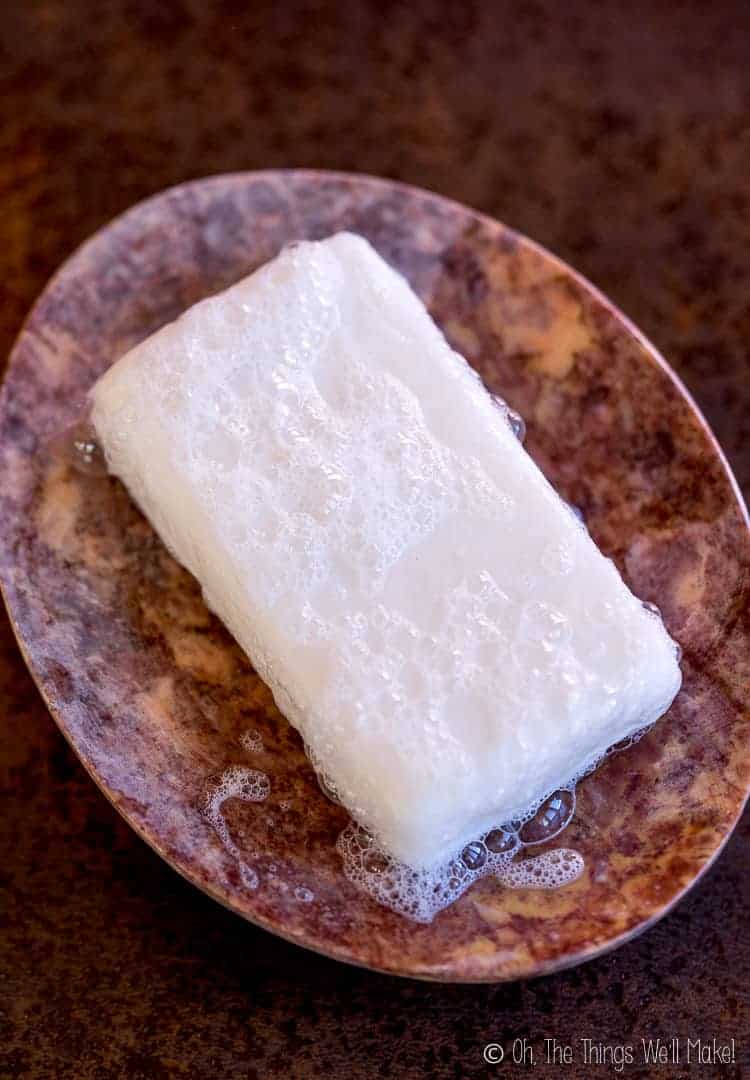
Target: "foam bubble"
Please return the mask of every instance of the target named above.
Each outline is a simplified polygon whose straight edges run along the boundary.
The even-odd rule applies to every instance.
[[[242,860],[238,861],[240,876],[244,886],[251,891],[257,890],[259,886],[259,878],[256,870]]]
[[[572,819],[575,810],[576,798],[574,789],[561,789],[547,799],[528,822],[522,827],[521,836],[524,845],[528,846],[547,842],[555,837],[566,828]]]
[[[335,804],[340,805],[341,801],[338,791],[330,778],[323,769],[317,756],[311,746],[303,742],[304,751],[311,763],[315,772],[319,788],[328,800]]]
[[[259,753],[263,751],[264,747],[263,739],[257,730],[249,729],[240,736],[240,745],[249,753]]]
[[[490,394],[491,399],[496,408],[500,411],[519,442],[523,442],[526,434],[526,424],[521,414],[511,408],[507,403],[504,398],[497,394]],[[476,375],[479,382],[483,389],[485,388],[480,376]],[[472,372],[473,375],[477,373]]]
[[[526,432],[526,424],[522,416],[514,410],[509,409],[507,413],[508,422],[514,434],[521,443],[525,440]]]
[[[237,798],[245,802],[259,803],[265,800],[270,792],[270,782],[268,776],[261,771],[234,764],[228,768],[214,781],[207,785],[203,798],[202,812],[213,827],[226,850],[237,862],[242,883],[249,890],[257,890],[259,883],[258,873],[245,861],[244,854],[234,841],[222,811],[223,804],[229,799]]]
[[[62,432],[50,439],[48,449],[50,453],[67,461],[76,472],[88,477],[102,477],[108,475],[107,462],[94,427],[86,413]]]
[[[581,854],[571,849],[561,848],[531,857],[519,859],[505,864],[496,873],[498,880],[508,887],[518,889],[522,888],[553,889],[561,887],[574,881],[583,873],[584,861]]]
[[[582,527],[586,527],[585,517],[582,509],[578,505],[571,503],[566,503],[567,507],[572,515],[579,523]]]
[[[463,849],[461,856],[461,860],[468,869],[474,871],[481,869],[486,862],[489,855],[489,850],[483,841],[473,841]]]

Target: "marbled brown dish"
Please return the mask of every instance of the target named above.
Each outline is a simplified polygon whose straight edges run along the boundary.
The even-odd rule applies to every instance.
[[[584,960],[627,939],[666,912],[720,851],[742,809],[750,782],[749,652],[745,617],[750,596],[750,543],[744,509],[721,453],[701,417],[663,361],[616,310],[568,267],[508,229],[445,199],[382,180],[312,172],[271,172],[213,178],[173,189],[141,204],[96,235],[65,264],[34,307],[11,358],[0,406],[0,577],[19,642],[53,715],[94,779],[140,835],[191,881],[245,917],[299,944],[382,971],[442,980],[496,981],[546,972]],[[612,758],[579,786],[578,812],[563,841],[583,853],[587,871],[576,883],[558,892],[510,891],[485,878],[428,926],[416,926],[376,905],[346,881],[333,845],[347,815],[323,796],[294,733],[230,636],[203,605],[196,582],[170,558],[119,482],[74,470],[56,438],[78,415],[90,384],[122,352],[200,298],[248,273],[294,239],[322,237],[343,227],[362,233],[408,277],[452,342],[528,421],[528,448],[564,497],[582,508],[592,533],[639,595],[660,604],[670,631],[683,645],[684,686],[672,710],[635,748]],[[229,803],[225,809],[236,843],[260,877],[258,890],[245,889],[236,864],[199,811],[207,778],[236,763],[263,769],[271,778],[271,796],[262,804]],[[243,751],[239,737],[250,728],[263,736],[263,752]],[[315,893],[309,904],[299,900],[300,887]]]

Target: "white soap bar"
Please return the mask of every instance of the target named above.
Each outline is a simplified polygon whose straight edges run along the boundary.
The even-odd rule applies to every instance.
[[[505,416],[463,359],[452,351],[407,283],[361,238],[343,232],[320,243],[301,243],[220,295],[201,302],[120,359],[92,390],[92,418],[111,471],[121,478],[174,556],[198,578],[208,604],[235,635],[349,811],[393,856],[415,867],[432,867],[495,824],[509,820],[589,766],[611,745],[652,722],[668,708],[681,683],[675,649],[658,616],[643,608],[519,444]]]

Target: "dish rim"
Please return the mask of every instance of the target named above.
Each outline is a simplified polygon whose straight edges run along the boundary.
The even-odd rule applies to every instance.
[[[23,634],[13,615],[8,589],[0,564],[0,592],[11,627],[25,665],[50,715],[97,788],[139,837],[186,881],[244,920],[292,944],[309,950],[324,957],[377,973],[428,982],[464,984],[495,984],[541,977],[571,968],[606,954],[642,934],[669,913],[703,877],[721,855],[750,800],[750,786],[720,842],[690,881],[648,918],[606,942],[548,961],[535,961],[524,972],[465,976],[418,970],[407,971],[362,961],[333,945],[329,951],[256,914],[249,913],[234,904],[232,895],[168,852],[156,832],[134,818],[103,781],[94,765],[78,748],[66,724],[62,710],[51,699],[31,659]],[[750,512],[728,459],[690,390],[657,348],[620,308],[585,276],[541,244],[483,212],[440,193],[400,181],[357,172],[308,168],[272,168],[219,173],[183,181],[145,197],[102,225],[72,250],[44,285],[18,330],[0,380],[0,410],[4,409],[6,376],[45,295],[103,234],[151,205],[179,192],[215,184],[292,175],[307,180],[337,180],[403,191],[415,196],[435,199],[463,214],[469,213],[493,230],[500,226],[591,296],[638,342],[642,353],[666,375],[688,407],[721,466],[750,538]]]

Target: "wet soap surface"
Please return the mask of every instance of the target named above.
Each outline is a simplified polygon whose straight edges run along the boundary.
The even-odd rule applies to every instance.
[[[374,966],[437,977],[496,978],[554,967],[611,942],[657,915],[715,853],[739,809],[747,782],[746,715],[738,692],[748,655],[736,611],[741,607],[746,540],[731,488],[697,421],[664,372],[610,312],[557,264],[508,232],[424,195],[329,178],[312,185],[289,176],[217,181],[145,206],[115,226],[108,243],[86,249],[42,301],[14,358],[3,416],[3,513],[14,529],[4,537],[3,572],[21,634],[52,706],[79,750],[130,820],[191,877],[239,910],[298,941]],[[91,483],[62,463],[29,455],[72,417],[77,397],[116,355],[201,296],[239,277],[298,234],[301,217],[314,237],[345,224],[362,232],[409,277],[447,333],[489,383],[530,419],[529,448],[568,499],[583,507],[596,539],[613,554],[636,591],[659,602],[671,630],[685,647],[686,691],[656,732],[585,781],[567,843],[582,851],[589,871],[571,888],[556,894],[507,894],[486,879],[428,928],[414,928],[346,887],[332,845],[347,816],[320,796],[297,739],[273,710],[268,693],[200,601],[193,581],[171,561],[116,482]],[[199,811],[203,780],[235,763],[266,772],[272,788],[260,815],[255,804],[232,803],[224,809],[237,846],[255,844],[269,885],[247,892],[236,865]],[[249,726],[261,733],[265,757],[250,760],[238,741]],[[546,362],[563,326],[572,351],[569,366]],[[138,255],[113,287],[122,248],[138,236]],[[254,228],[237,232],[235,215],[245,213]],[[299,903],[296,888],[312,889],[316,902]],[[416,224],[407,237],[399,226],[405,215]],[[664,455],[664,429],[669,430],[673,451]],[[197,240],[208,236],[220,242],[209,249]]]
[[[681,683],[674,647],[654,609],[637,600],[524,451],[502,403],[489,395],[465,360],[449,346],[410,287],[360,235],[340,232],[318,243],[296,243],[235,286],[197,305],[116,361],[91,390],[91,418],[112,474],[121,479],[170,552],[197,578],[208,606],[228,627],[348,809],[390,854],[413,867],[436,869],[491,827],[528,814],[544,797],[589,769],[609,747],[660,718]],[[89,443],[74,440],[83,468],[90,469]]]

